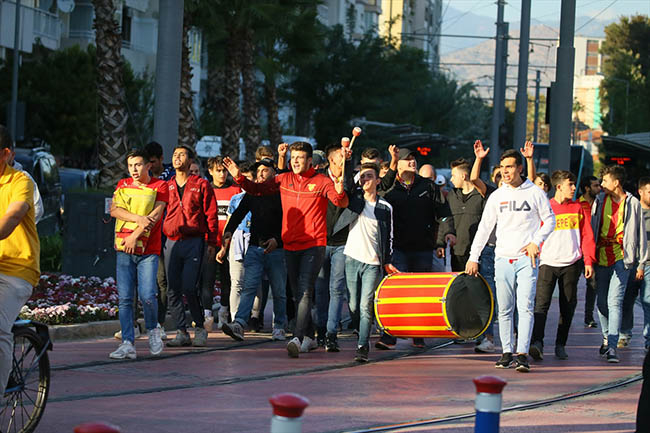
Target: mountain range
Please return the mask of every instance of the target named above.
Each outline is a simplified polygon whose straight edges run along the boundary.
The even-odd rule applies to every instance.
[[[494,71],[495,39],[469,39],[442,37],[440,68],[462,83],[470,81],[477,85],[480,96],[491,100]],[[529,93],[533,93],[536,70],[541,70],[541,86],[546,88],[555,77],[556,53],[559,35],[560,21],[550,21],[531,20],[530,36],[531,40],[529,56]],[[450,7],[446,12],[442,23],[441,34],[480,36],[488,36],[493,37],[496,33],[495,18],[470,12],[462,12]],[[508,40],[508,61],[506,99],[514,99],[516,93],[517,75],[517,68],[519,56],[519,38],[520,22],[509,23],[509,36],[514,39]],[[604,30],[607,25],[618,20],[599,20],[580,15],[576,20],[576,36],[604,37]],[[535,38],[554,40],[535,40]]]

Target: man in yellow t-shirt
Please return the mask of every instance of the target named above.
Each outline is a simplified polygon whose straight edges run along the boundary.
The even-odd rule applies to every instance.
[[[8,162],[13,155],[13,142],[6,128],[0,124],[0,396],[3,396],[12,364],[13,342],[12,326],[20,311],[31,295],[33,287],[38,283],[40,276],[39,258],[40,254],[40,246],[35,223],[33,199],[33,185],[26,174],[9,166]]]

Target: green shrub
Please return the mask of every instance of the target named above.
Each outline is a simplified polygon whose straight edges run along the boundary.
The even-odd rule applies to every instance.
[[[62,260],[63,238],[61,234],[57,232],[57,234],[46,236],[40,236],[40,266],[41,272],[60,272],[62,268]]]

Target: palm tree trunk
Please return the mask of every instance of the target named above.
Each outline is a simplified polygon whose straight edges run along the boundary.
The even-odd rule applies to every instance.
[[[237,59],[238,53],[238,34],[234,31],[230,31],[226,46],[225,82],[224,97],[225,95],[224,126],[224,133],[222,143],[221,155],[230,156],[235,159],[239,159],[239,141],[241,133],[240,114],[240,90],[241,86],[240,75],[240,66]]]
[[[127,136],[127,127],[128,115],[125,102],[126,100],[122,74],[121,37],[118,23],[114,20],[115,6],[113,0],[93,0],[95,11],[94,25],[96,32],[96,39],[97,77],[99,122],[98,143],[98,156],[100,168],[99,183],[101,187],[114,187],[119,179],[123,177],[127,171],[125,160],[128,149]]]
[[[271,147],[275,147],[282,142],[282,133],[278,110],[277,90],[275,78],[269,74],[265,74],[265,79],[264,85],[266,108],[268,120],[268,133]]]
[[[191,81],[193,76],[190,64],[190,57],[191,53],[189,45],[189,40],[188,36],[191,29],[191,17],[189,13],[184,14],[183,31],[182,56],[181,74],[180,99],[179,134],[179,145],[184,145],[194,149],[197,140],[197,136],[195,128],[195,119],[193,109],[193,93],[191,89]]]
[[[257,98],[255,80],[255,72],[253,39],[254,35],[252,29],[246,28],[242,30],[240,42],[240,57],[242,61],[241,67],[242,79],[243,110],[244,120],[244,128],[246,135],[245,143],[247,155],[253,155],[258,146],[261,144],[261,130],[259,122],[259,104]]]

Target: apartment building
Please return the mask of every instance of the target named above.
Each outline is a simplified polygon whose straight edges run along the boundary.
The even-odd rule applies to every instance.
[[[324,0],[318,7],[318,17],[321,22],[328,26],[342,25],[345,31],[354,39],[360,39],[366,32],[377,32],[381,10],[381,0]]]
[[[379,18],[379,35],[390,38],[397,47],[403,44],[417,48],[425,52],[427,60],[433,69],[437,69],[440,59],[439,49],[440,45],[440,32],[442,20],[442,0],[381,0],[381,14]]]

